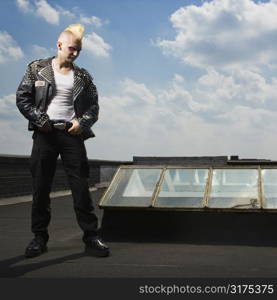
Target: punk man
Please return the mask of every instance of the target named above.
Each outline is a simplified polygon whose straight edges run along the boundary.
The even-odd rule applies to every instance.
[[[57,158],[60,154],[65,169],[72,193],[77,221],[83,232],[83,239],[86,253],[97,256],[109,256],[109,249],[97,234],[98,219],[95,214],[93,205],[88,186],[89,167],[84,140],[94,136],[91,127],[97,120],[99,111],[97,90],[89,73],[84,69],[73,63],[79,55],[82,47],[82,40],[85,28],[79,24],[71,24],[59,36],[57,43],[57,56],[49,58],[36,60],[30,63],[16,93],[16,101],[18,109],[29,121],[28,129],[33,131],[33,146],[31,156],[31,171],[33,183],[33,197],[31,219],[31,226],[34,237],[25,250],[25,256],[29,258],[37,256],[47,251],[47,243],[49,238],[48,227],[51,218],[50,199],[49,195],[56,167]]]

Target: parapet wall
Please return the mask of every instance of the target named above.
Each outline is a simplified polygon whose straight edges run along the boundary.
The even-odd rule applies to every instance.
[[[0,155],[0,198],[28,195],[32,193],[32,184],[30,170],[30,156],[18,156]],[[132,164],[132,162],[124,161],[91,160],[89,160],[90,170],[89,185],[93,186],[98,183],[110,182],[119,165],[128,164]],[[64,172],[61,160],[59,158],[57,165],[56,173],[53,182],[52,191],[60,191],[69,189],[65,172]]]

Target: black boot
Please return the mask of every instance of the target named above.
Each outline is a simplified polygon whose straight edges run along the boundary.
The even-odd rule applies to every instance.
[[[99,237],[93,237],[91,238],[87,238],[85,242],[85,252],[88,256],[89,255],[100,257],[106,257],[110,255],[109,247],[105,244],[103,242]]]
[[[30,258],[38,256],[47,251],[47,243],[42,237],[38,236],[36,236],[29,244],[26,249],[25,252],[25,256],[26,258]]]

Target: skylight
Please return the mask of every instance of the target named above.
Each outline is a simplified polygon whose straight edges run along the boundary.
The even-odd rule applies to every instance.
[[[247,167],[212,167],[154,166],[146,166],[136,165],[128,166],[124,165],[119,168],[107,190],[100,201],[100,207],[122,207],[129,208],[136,207],[158,209],[168,208],[169,209],[212,209],[243,210],[272,210],[277,209],[277,168],[260,168],[259,166]]]

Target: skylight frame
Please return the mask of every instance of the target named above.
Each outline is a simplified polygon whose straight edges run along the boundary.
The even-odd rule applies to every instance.
[[[165,167],[162,175],[163,175],[160,181],[159,186],[157,190],[157,192],[154,198],[152,203],[152,207],[156,209],[183,209],[197,209],[197,210],[205,208],[208,189],[208,184],[211,170],[212,169],[206,166],[202,167],[188,166],[167,166]],[[159,195],[160,189],[164,181],[165,174],[167,170],[171,170],[169,169],[189,169],[196,170],[203,169],[208,171],[208,173],[204,190],[202,202],[202,205],[197,207],[193,206],[185,206],[165,205],[155,205],[157,201]]]
[[[137,166],[131,165],[121,165],[118,169],[114,175],[110,184],[108,188],[103,195],[100,200],[99,205],[100,208],[133,208],[141,208],[145,209],[150,208],[153,201],[153,198],[156,192],[157,187],[164,170],[164,166],[160,166],[152,165],[153,166],[145,165],[141,165]],[[125,169],[154,169],[161,170],[160,174],[159,174],[157,182],[153,190],[152,195],[149,202],[150,204],[149,206],[133,205],[128,206],[112,205],[107,205],[106,202],[112,197],[109,197],[114,191],[117,187],[119,185],[115,185],[115,183],[119,183],[123,176],[122,172],[121,171]]]
[[[260,166],[250,166],[246,165],[248,166],[216,166],[211,168],[210,180],[209,185],[209,191],[207,199],[206,208],[210,210],[235,211],[255,211],[263,209],[262,195],[261,184],[261,175]],[[244,170],[242,169],[249,170],[257,170],[257,198],[259,206],[260,207],[254,208],[245,208],[225,207],[211,207],[209,206],[209,202],[211,198],[213,177],[214,172],[213,171],[218,169],[223,170]]]
[[[262,172],[263,170],[267,170],[268,168],[268,170],[273,169],[277,170],[277,166],[263,166],[260,168],[261,178],[261,185],[262,199],[263,207],[264,211],[268,211],[277,212],[277,207],[275,208],[271,208],[265,207],[266,200],[265,197],[265,193],[263,181]]]
[[[276,169],[277,171],[277,166],[243,165],[237,166],[211,166],[203,165],[197,166],[189,165],[185,166],[173,165],[121,165],[115,173],[109,186],[102,196],[99,203],[99,208],[110,209],[129,209],[158,210],[197,211],[209,211],[240,212],[277,212],[277,208],[265,208],[264,205],[265,201],[265,197],[262,182],[262,170],[267,169]],[[258,190],[257,195],[260,206],[259,208],[213,208],[208,206],[209,201],[211,194],[213,171],[213,170],[217,169],[254,169],[258,171],[257,190]],[[208,169],[208,175],[203,200],[204,205],[200,207],[155,206],[156,201],[167,169]],[[117,186],[116,183],[120,183],[119,182],[121,178],[120,171],[124,169],[161,169],[161,172],[156,184],[155,188],[154,188],[149,206],[120,206],[106,205],[109,196]]]

